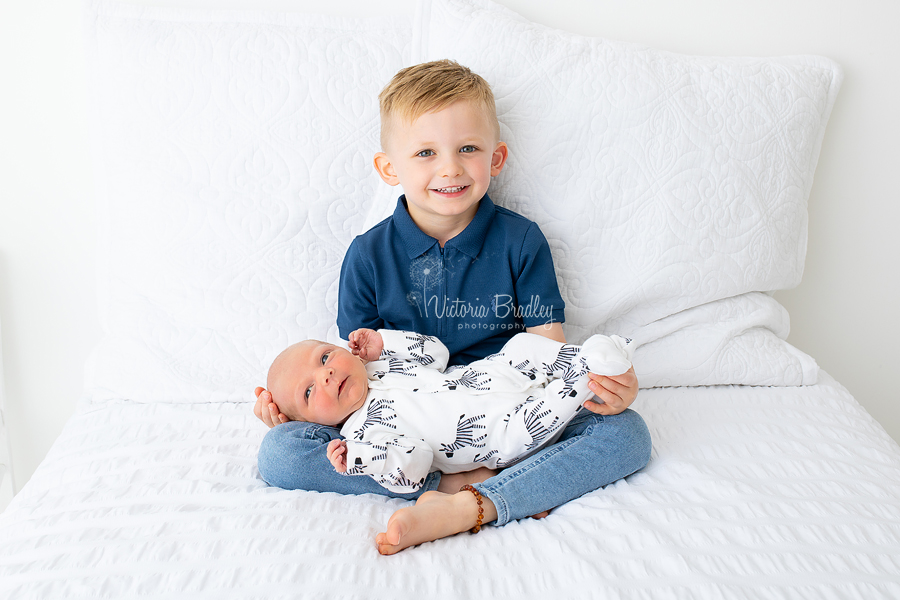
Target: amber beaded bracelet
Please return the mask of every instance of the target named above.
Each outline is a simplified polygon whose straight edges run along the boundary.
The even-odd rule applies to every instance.
[[[482,496],[472,485],[466,484],[460,488],[460,492],[466,490],[472,492],[475,496],[478,508],[478,515],[476,525],[469,531],[472,533],[478,533],[481,528],[484,516],[484,510],[482,504]]]

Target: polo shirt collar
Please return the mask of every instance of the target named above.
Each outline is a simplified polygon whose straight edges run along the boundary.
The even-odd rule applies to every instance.
[[[493,219],[496,209],[494,204],[487,194],[480,201],[479,208],[471,223],[459,234],[447,242],[445,246],[454,248],[473,258],[477,257],[484,243],[488,229]],[[406,207],[406,199],[404,195],[399,198],[393,216],[393,221],[411,259],[423,254],[436,244],[437,240],[421,231],[411,218]]]

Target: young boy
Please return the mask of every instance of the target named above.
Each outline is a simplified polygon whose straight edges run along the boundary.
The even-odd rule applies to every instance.
[[[510,336],[522,329],[563,343],[563,307],[547,242],[536,225],[521,216],[493,204],[486,193],[491,178],[501,172],[509,152],[500,137],[492,91],[483,79],[451,61],[435,61],[401,70],[381,93],[382,151],[375,155],[375,168],[389,185],[402,185],[404,193],[391,217],[354,240],[344,260],[339,291],[338,325],[342,337],[359,328],[408,330],[438,337],[450,350],[450,364],[463,364],[496,353]],[[628,409],[639,389],[633,368],[617,378],[591,375],[590,389],[599,401],[588,401],[555,443],[498,474],[486,469],[457,474],[430,473],[418,494],[391,496],[418,500],[414,506],[398,510],[375,541],[383,555],[472,528],[479,518],[498,525],[529,516],[542,516],[550,509],[628,475],[646,465],[650,454],[650,435],[641,417]],[[262,442],[258,464],[265,481],[278,487],[357,494],[387,492],[370,478],[337,475],[327,458],[326,446],[341,435],[336,428],[288,420],[267,391],[257,387],[256,415],[273,428]],[[471,491],[459,491],[463,485],[475,484]]]
[[[277,405],[290,419],[340,427],[343,440],[332,440],[328,447],[329,460],[338,472],[354,475],[368,475],[388,490],[398,493],[417,492],[433,469],[448,473],[467,471],[483,466],[494,469],[508,467],[549,443],[576,414],[588,396],[587,372],[619,376],[630,368],[631,339],[595,335],[580,347],[561,343],[529,333],[516,334],[498,353],[464,366],[448,367],[449,350],[436,338],[412,332],[360,329],[349,334],[352,353],[338,346],[311,339],[291,345],[274,360],[268,374],[267,387]]]

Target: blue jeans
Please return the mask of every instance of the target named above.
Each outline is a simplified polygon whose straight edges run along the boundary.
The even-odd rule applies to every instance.
[[[498,515],[495,525],[501,525],[551,509],[618,480],[644,467],[650,459],[651,443],[649,431],[641,416],[629,409],[615,416],[601,416],[582,409],[565,429],[557,442],[475,486],[481,494],[493,502]],[[442,475],[438,472],[431,473],[420,490],[411,494],[394,494],[367,476],[347,476],[337,473],[327,459],[326,448],[329,441],[342,438],[337,428],[322,425],[291,421],[271,429],[264,438],[259,452],[258,465],[262,477],[271,485],[287,489],[354,494],[370,493],[413,500],[426,491],[436,489]]]

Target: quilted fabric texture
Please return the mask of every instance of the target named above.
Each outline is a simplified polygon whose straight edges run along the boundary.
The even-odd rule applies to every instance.
[[[264,382],[266,366],[280,349],[303,336],[336,337],[337,280],[342,257],[352,238],[383,218],[393,207],[396,192],[378,178],[370,162],[379,148],[377,94],[394,73],[407,63],[411,19],[346,19],[308,15],[218,11],[182,11],[94,2],[86,11],[88,51],[93,74],[94,127],[101,208],[101,318],[107,334],[93,358],[88,384],[100,388],[99,395],[143,400],[194,401],[251,398],[253,386]]]
[[[635,335],[634,367],[642,387],[721,385],[788,386],[810,385],[818,382],[819,368],[814,359],[784,341],[789,332],[789,317],[786,309],[765,293],[752,292],[697,306],[638,328]]]
[[[484,74],[495,88],[504,135],[512,150],[511,162],[490,191],[499,202],[538,221],[550,241],[567,307],[567,336],[577,343],[596,331],[641,339],[634,361],[642,387],[715,384],[798,385],[815,381],[816,363],[782,341],[788,330],[786,313],[769,298],[761,303],[753,293],[796,285],[802,272],[806,235],[806,203],[824,127],[841,78],[835,64],[817,57],[754,60],[687,57],[545,29],[489,2],[477,0],[422,1],[417,19],[349,19],[296,14],[144,8],[94,0],[86,14],[101,225],[100,244],[101,319],[106,333],[88,368],[88,385],[95,397],[174,402],[250,400],[272,358],[289,343],[308,336],[336,340],[337,279],[343,253],[353,237],[391,213],[397,192],[380,181],[370,163],[378,145],[377,93],[400,67],[428,58],[450,56]]]
[[[394,511],[408,503],[368,494],[358,496],[283,490],[266,486],[256,470],[256,454],[266,429],[243,404],[193,405],[112,401],[77,411],[43,463],[0,520],[0,597],[21,600],[74,599],[313,599],[420,600],[479,598],[494,600],[605,599],[778,600],[896,600],[900,593],[900,453],[896,444],[844,389],[826,375],[817,386],[784,388],[715,387],[647,390],[640,394],[641,411],[653,435],[654,451],[650,464],[637,474],[558,507],[544,520],[527,519],[429,543],[388,558],[377,555],[372,540]]]
[[[831,60],[814,56],[758,59],[693,57],[658,51],[632,44],[581,36],[536,25],[487,0],[422,0],[417,18],[414,61],[453,58],[484,76],[494,88],[504,139],[511,146],[508,166],[492,186],[492,199],[537,221],[550,241],[567,304],[567,336],[577,342],[598,331],[630,334],[653,321],[699,305],[753,291],[770,291],[797,286],[802,275],[807,239],[807,202],[825,126],[843,76]]]

